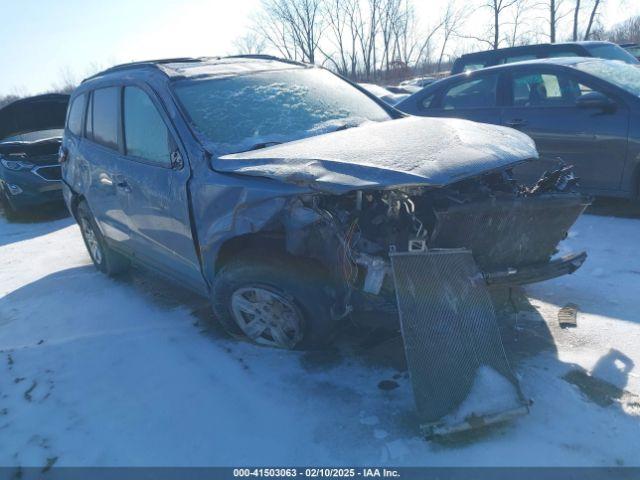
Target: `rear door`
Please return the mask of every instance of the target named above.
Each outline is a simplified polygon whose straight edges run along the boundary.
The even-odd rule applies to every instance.
[[[422,103],[419,107],[421,115],[460,118],[486,123],[499,124],[501,119],[498,103],[498,95],[500,76],[495,71],[490,73],[476,74],[469,78],[463,78],[456,82],[447,86],[436,96],[422,99]]]
[[[79,148],[81,159],[79,163],[79,175],[89,180],[88,187],[84,190],[89,207],[108,241],[118,248],[127,249],[130,244],[130,233],[127,220],[118,199],[118,178],[120,174],[120,144],[119,121],[120,107],[119,98],[120,86],[112,86],[97,89],[90,93],[86,116],[84,137]]]
[[[122,104],[123,166],[117,179],[119,200],[131,230],[135,254],[146,263],[173,277],[177,277],[200,289],[203,281],[191,229],[187,184],[190,174],[185,153],[180,145],[161,104],[157,99],[153,91],[144,85],[126,85],[122,90]]]
[[[541,156],[541,161],[523,165],[515,169],[517,179],[529,183],[537,180],[543,172],[558,165],[554,159],[559,158],[573,167],[583,189],[596,193],[602,193],[619,188],[626,159],[629,113],[625,103],[616,102],[617,107],[611,111],[594,108],[579,108],[576,103],[580,96],[595,91],[608,95],[590,82],[578,78],[567,69],[557,69],[547,66],[532,66],[512,72],[508,81],[511,94],[511,104],[503,109],[502,124],[519,129],[533,138]]]

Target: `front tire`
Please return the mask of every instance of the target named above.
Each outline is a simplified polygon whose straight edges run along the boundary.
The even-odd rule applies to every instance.
[[[85,245],[95,267],[100,271],[110,276],[116,276],[127,271],[130,266],[130,262],[127,258],[110,248],[107,244],[98,227],[96,222],[85,201],[81,201],[78,205],[77,210],[77,219]]]
[[[5,218],[10,221],[16,221],[19,217],[19,211],[13,206],[6,193],[0,189],[0,198],[4,212]]]
[[[228,333],[234,336],[244,336],[252,342],[260,345],[284,349],[311,349],[323,347],[329,342],[333,326],[331,311],[335,295],[327,276],[317,265],[304,259],[284,256],[273,256],[265,258],[256,254],[241,254],[242,257],[230,261],[217,273],[212,291],[212,306],[215,316]]]

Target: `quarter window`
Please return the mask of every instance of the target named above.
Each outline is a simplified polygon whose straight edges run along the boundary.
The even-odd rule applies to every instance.
[[[72,103],[70,108],[67,122],[67,126],[70,132],[75,135],[80,135],[82,127],[82,120],[84,111],[85,101],[86,96],[84,94],[75,98]]]
[[[139,88],[133,87],[126,87],[124,91],[124,115],[123,117],[126,155],[137,157],[159,165],[170,166],[170,158],[169,133],[161,116],[149,96]]]
[[[109,148],[118,149],[118,125],[119,95],[120,91],[119,87],[110,87],[101,89],[95,90],[93,94],[93,110],[92,114],[93,122],[93,140]]]
[[[480,78],[467,81],[454,86],[447,91],[443,99],[442,104],[444,109],[448,110],[470,108],[480,108],[495,107],[496,103],[497,75],[488,75]]]

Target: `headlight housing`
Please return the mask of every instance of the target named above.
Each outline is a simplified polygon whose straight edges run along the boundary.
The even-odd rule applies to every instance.
[[[29,162],[20,160],[9,160],[5,158],[1,158],[0,162],[3,166],[9,170],[16,171],[31,170],[35,165]]]

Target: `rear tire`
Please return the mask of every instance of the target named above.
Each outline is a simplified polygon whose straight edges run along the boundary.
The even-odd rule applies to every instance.
[[[108,246],[98,227],[96,222],[85,201],[83,200],[77,205],[77,219],[85,245],[95,267],[100,271],[110,276],[116,276],[125,272],[130,268],[130,260],[126,257],[116,252]]]
[[[233,259],[223,266],[216,276],[212,291],[212,308],[217,319],[231,336],[243,336],[256,344],[285,349],[316,349],[327,345],[333,332],[331,309],[335,295],[327,276],[317,265],[304,259],[285,256],[271,256],[267,258],[262,255],[241,253],[241,258]]]

